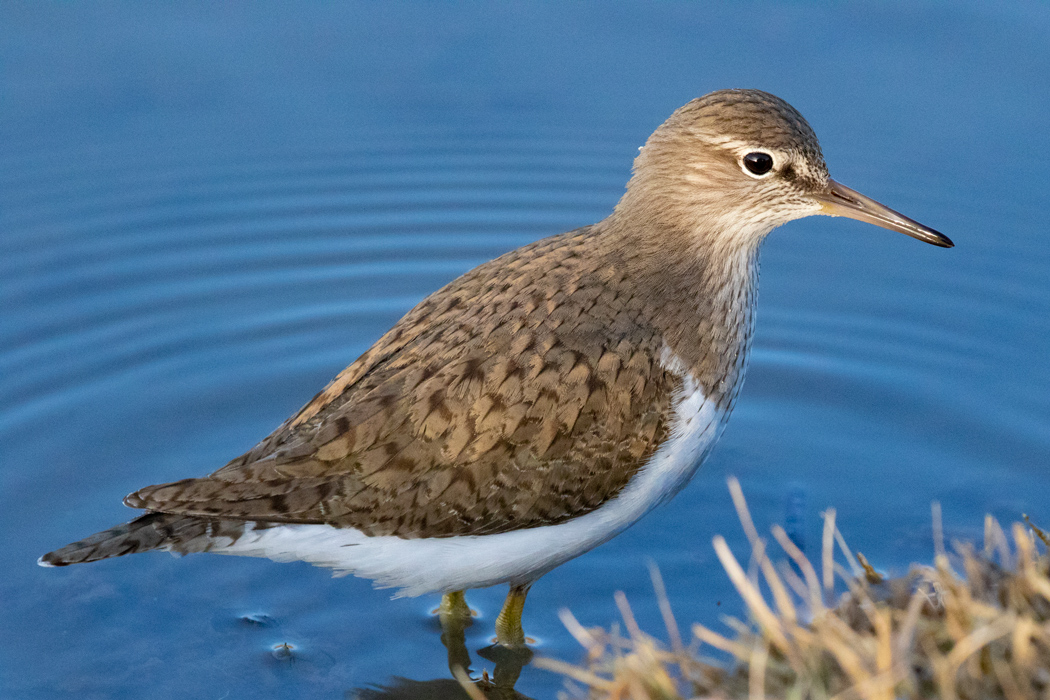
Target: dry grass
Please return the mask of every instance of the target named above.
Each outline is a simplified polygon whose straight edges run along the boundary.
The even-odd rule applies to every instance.
[[[662,644],[640,630],[622,593],[617,598],[626,631],[583,628],[566,610],[561,614],[565,625],[587,651],[584,664],[577,666],[550,659],[538,659],[535,664],[567,676],[566,696],[626,700],[689,698],[828,698],[890,700],[897,698],[1004,699],[1050,698],[1050,582],[1047,557],[1037,550],[1036,537],[1046,546],[1046,534],[1033,526],[1013,525],[1008,536],[994,519],[986,518],[984,547],[980,552],[963,543],[950,558],[939,537],[939,509],[935,508],[936,555],[932,566],[914,566],[907,577],[884,582],[859,554],[855,559],[834,525],[834,512],[826,513],[821,562],[811,564],[778,526],[771,534],[793,563],[776,566],[765,553],[767,542],[755,530],[738,484],[731,479],[730,488],[752,548],[750,571],[745,571],[721,537],[713,538],[716,553],[747,607],[749,621],[727,618],[728,635],[694,624],[688,647],[681,640],[657,572],[654,579],[670,642]],[[730,661],[704,658],[715,649]],[[845,584],[845,592],[836,593],[835,583]],[[846,566],[836,564],[836,547]]]

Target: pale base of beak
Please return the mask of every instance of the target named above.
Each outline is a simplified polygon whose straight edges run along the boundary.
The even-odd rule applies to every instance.
[[[922,241],[941,247],[949,248],[955,245],[950,239],[939,232],[915,221],[864,195],[829,178],[827,192],[818,194],[815,198],[821,207],[820,214],[831,216],[846,217],[862,221],[905,234]]]

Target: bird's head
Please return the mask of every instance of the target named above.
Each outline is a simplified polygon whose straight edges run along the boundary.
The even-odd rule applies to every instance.
[[[635,223],[650,222],[688,234],[704,245],[755,245],[776,226],[809,215],[843,216],[872,223],[941,247],[952,247],[952,242],[946,237],[830,179],[816,134],[798,111],[779,98],[759,90],[722,90],[697,98],[679,109],[653,133],[635,160],[633,176],[616,214]]]

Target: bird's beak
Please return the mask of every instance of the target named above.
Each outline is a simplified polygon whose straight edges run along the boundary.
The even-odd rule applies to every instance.
[[[925,242],[942,247],[949,248],[955,246],[950,239],[937,231],[927,227],[829,178],[827,191],[814,196],[821,206],[821,214],[826,215],[852,218],[905,234]]]

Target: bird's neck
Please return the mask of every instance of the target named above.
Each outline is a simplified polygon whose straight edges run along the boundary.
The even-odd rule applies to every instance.
[[[609,246],[626,276],[646,298],[648,320],[662,336],[667,350],[702,386],[707,397],[729,410],[742,383],[751,345],[758,276],[758,253],[760,238],[707,229],[699,232],[668,229],[650,222],[644,226],[634,221],[616,221],[614,217],[607,221]]]

